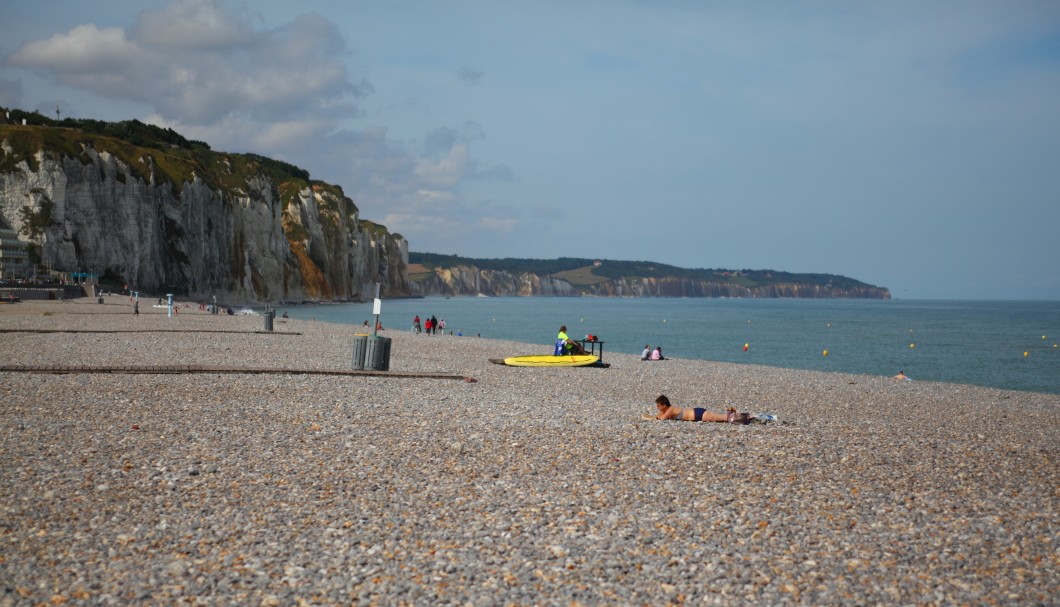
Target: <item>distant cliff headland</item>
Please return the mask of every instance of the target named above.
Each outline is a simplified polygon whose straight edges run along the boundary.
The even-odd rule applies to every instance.
[[[471,259],[448,255],[411,252],[409,256],[409,278],[419,284],[420,292],[429,295],[548,296],[675,297],[788,298],[854,298],[891,299],[889,290],[842,276],[826,274],[799,274],[770,270],[686,269],[659,263],[570,258],[550,260],[524,259]]]
[[[360,217],[355,203],[337,186],[311,179],[307,170],[256,155],[214,152],[203,142],[189,141],[176,132],[135,121],[110,123],[93,120],[52,120],[40,114],[0,108],[0,224],[13,228],[28,245],[32,263],[52,271],[92,273],[106,282],[153,294],[170,293],[204,300],[213,295],[244,301],[362,300],[373,296],[376,282],[384,296],[412,296],[406,270],[408,246],[403,237]]]

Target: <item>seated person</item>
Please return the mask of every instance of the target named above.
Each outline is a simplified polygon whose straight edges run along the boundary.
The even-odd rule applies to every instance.
[[[556,355],[586,354],[584,348],[577,342],[570,339],[566,332],[567,329],[565,325],[560,327],[556,341],[556,347],[554,353]]]
[[[654,361],[661,360],[665,360],[662,354],[661,350],[661,346],[657,348],[651,353],[650,360]]]
[[[651,356],[652,351],[649,345],[646,344],[641,354],[641,360],[649,360]]]
[[[731,408],[724,414],[709,412],[702,408],[693,408],[673,406],[665,395],[660,395],[655,401],[658,411],[654,419],[662,420],[693,421],[748,424],[755,418],[749,413],[738,413],[735,408]]]

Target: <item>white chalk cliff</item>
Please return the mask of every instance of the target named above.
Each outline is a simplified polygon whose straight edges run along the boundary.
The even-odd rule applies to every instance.
[[[246,301],[362,300],[373,297],[376,282],[385,296],[410,295],[407,276],[408,246],[404,238],[360,217],[356,205],[337,186],[297,177],[279,177],[257,157],[215,152],[140,148],[119,139],[83,136],[73,129],[4,126],[0,128],[0,217],[16,230],[27,231],[42,265],[53,270],[89,272],[122,280],[132,288],[151,294],[172,293],[205,300],[214,295]]]

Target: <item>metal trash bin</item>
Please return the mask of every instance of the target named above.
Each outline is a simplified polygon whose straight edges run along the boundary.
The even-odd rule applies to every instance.
[[[367,334],[357,334],[354,336],[353,349],[353,354],[352,361],[354,370],[363,370],[365,367],[365,359],[368,336]]]
[[[376,336],[374,335],[367,338],[364,367],[365,370],[380,371],[388,371],[391,345],[391,338]]]
[[[274,325],[275,311],[270,309],[264,313],[264,330],[270,332],[274,330]]]

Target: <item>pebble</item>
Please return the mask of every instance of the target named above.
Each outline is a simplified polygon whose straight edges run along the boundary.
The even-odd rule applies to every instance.
[[[543,345],[391,331],[391,371],[454,375],[477,382],[393,377],[249,374],[0,374],[0,579],[0,604],[77,604],[423,605],[558,604],[1050,604],[1059,596],[1057,462],[1060,396],[687,360],[645,366],[636,353],[607,353],[610,369],[529,369],[490,364],[488,359],[547,350],[552,327],[542,327]],[[2,333],[7,365],[131,365],[172,364],[325,369],[348,369],[355,328],[277,318],[275,334],[260,333],[262,318],[212,316],[185,309],[176,317],[85,301],[0,305],[0,329],[64,329],[113,333]],[[679,405],[775,414],[780,421],[746,426],[641,420],[660,392]]]

